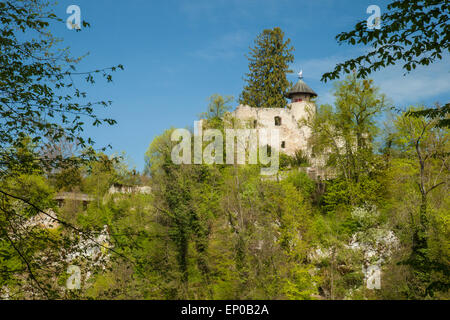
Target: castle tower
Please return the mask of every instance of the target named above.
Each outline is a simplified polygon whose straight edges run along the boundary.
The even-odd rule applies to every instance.
[[[310,101],[311,98],[317,97],[317,95],[303,80],[303,75],[301,70],[298,75],[299,79],[297,83],[288,91],[287,96],[291,101],[292,103],[306,101]]]
[[[312,110],[310,111],[315,112],[315,105],[311,98],[317,97],[317,95],[303,80],[302,70],[298,73],[299,79],[297,83],[288,91],[287,96],[291,101],[289,106],[293,115],[296,119],[298,121],[307,117],[308,115],[307,109]]]

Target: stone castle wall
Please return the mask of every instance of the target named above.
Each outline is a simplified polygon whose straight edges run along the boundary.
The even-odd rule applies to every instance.
[[[299,149],[310,155],[308,148],[308,140],[311,135],[311,130],[300,122],[308,117],[307,109],[315,110],[314,103],[306,101],[290,103],[287,108],[255,108],[245,105],[240,105],[232,113],[233,116],[240,120],[248,123],[249,127],[262,128],[270,129],[275,128],[280,130],[280,151],[286,154],[293,155]],[[276,116],[281,121],[280,125],[276,125]]]

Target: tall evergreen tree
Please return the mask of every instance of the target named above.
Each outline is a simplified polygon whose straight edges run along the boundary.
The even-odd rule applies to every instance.
[[[244,88],[240,96],[239,102],[253,107],[266,108],[282,108],[286,106],[287,102],[285,96],[290,86],[290,82],[286,79],[286,73],[292,72],[289,68],[288,64],[294,61],[294,57],[292,53],[294,49],[290,44],[290,39],[284,40],[284,33],[278,26],[273,29],[265,29],[256,39],[248,57],[249,61],[249,71],[246,75],[246,79],[247,84]]]

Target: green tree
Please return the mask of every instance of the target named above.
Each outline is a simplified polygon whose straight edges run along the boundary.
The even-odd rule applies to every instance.
[[[213,204],[214,192],[215,188],[210,188],[219,182],[205,165],[175,165],[171,159],[171,152],[175,142],[171,141],[172,129],[165,131],[162,135],[155,138],[146,153],[147,167],[152,178],[152,191],[155,200],[153,204],[157,212],[162,225],[166,228],[176,257],[175,272],[178,285],[176,291],[175,297],[182,298],[192,297],[193,294],[209,295],[208,289],[202,292],[191,293],[193,284],[199,282],[207,285],[209,269],[207,259],[209,228],[209,220],[212,214],[208,208]],[[211,198],[204,198],[208,194]],[[195,275],[200,274],[199,279]],[[195,264],[191,263],[194,258]]]
[[[312,268],[306,261],[306,255],[310,238],[309,229],[311,217],[308,203],[303,196],[301,187],[297,188],[292,182],[297,178],[293,176],[289,181],[264,181],[260,176],[258,167],[248,166],[244,167],[230,166],[221,171],[224,180],[218,221],[220,228],[217,232],[228,234],[228,238],[224,239],[223,245],[231,252],[224,256],[231,260],[227,266],[228,271],[233,275],[227,285],[233,287],[224,298],[231,299],[311,299],[311,295],[317,293],[317,289],[313,283],[318,280],[312,273]]]
[[[294,62],[293,48],[290,44],[290,39],[284,40],[284,33],[278,26],[273,29],[265,29],[256,39],[254,43],[254,47],[250,48],[249,65],[249,71],[246,75],[246,84],[240,96],[239,103],[260,108],[284,108],[287,103],[285,96],[290,86],[290,84],[286,77],[286,73],[292,72],[289,68],[289,63]]]
[[[212,94],[208,99],[209,103],[207,109],[207,111],[201,114],[200,117],[206,118],[208,120],[219,119],[223,117],[225,113],[229,111],[232,107],[228,104],[230,103],[234,100],[234,96],[222,96],[218,94]]]
[[[432,209],[429,203],[430,196],[433,191],[444,188],[448,183],[448,156],[450,152],[450,137],[448,128],[439,128],[436,120],[427,119],[423,117],[419,118],[409,117],[404,113],[396,118],[395,123],[397,130],[394,140],[395,145],[404,157],[412,160],[416,163],[417,173],[415,180],[420,199],[418,209],[418,214],[412,222],[413,229],[411,254],[406,263],[413,267],[416,276],[420,284],[413,290],[418,294],[424,296],[433,294],[434,290],[449,290],[449,281],[435,280],[431,278],[433,271],[440,270],[448,277],[450,268],[437,261],[431,261],[429,252],[430,222]],[[413,111],[418,109],[410,109]]]
[[[67,238],[60,229],[54,232],[40,228],[32,219],[38,215],[42,215],[60,223],[61,227],[83,232],[47,212],[49,208],[53,208],[52,195],[42,192],[48,187],[42,169],[48,167],[58,167],[64,159],[60,156],[48,158],[36,152],[36,148],[48,142],[58,143],[63,137],[86,150],[83,154],[87,159],[93,156],[92,148],[84,148],[93,143],[92,138],[85,139],[81,136],[87,120],[95,127],[103,123],[114,124],[114,119],[97,117],[95,110],[99,107],[108,107],[111,102],[107,101],[91,102],[85,93],[74,86],[74,79],[82,77],[90,84],[95,83],[95,75],[100,74],[108,82],[113,81],[110,72],[124,67],[120,66],[85,72],[78,72],[75,65],[82,59],[71,57],[69,49],[61,47],[61,39],[55,38],[50,31],[50,27],[58,24],[64,29],[64,22],[53,13],[54,6],[46,1],[36,0],[9,0],[0,2],[0,192],[2,200],[0,230],[0,242],[9,244],[8,259],[21,261],[24,270],[8,270],[17,281],[23,283],[21,288],[30,291],[24,297],[33,298],[37,297],[56,298],[60,293],[55,287],[55,275],[59,273],[61,264],[55,263],[55,268],[51,267],[59,252],[57,248],[65,248]],[[20,231],[28,225],[33,225],[32,230]],[[40,190],[45,197],[34,197]],[[78,163],[80,159],[70,159]],[[83,26],[89,26],[84,21]]]
[[[413,0],[409,1],[395,0],[388,4],[387,10],[381,17],[381,29],[369,29],[365,20],[357,23],[352,31],[339,33],[335,38],[340,44],[345,43],[352,45],[369,45],[372,49],[367,53],[337,64],[332,72],[328,72],[322,75],[322,82],[339,78],[341,72],[349,73],[353,70],[357,70],[357,76],[364,78],[373,72],[397,63],[401,63],[404,70],[408,73],[419,65],[427,66],[442,58],[449,53],[450,43],[449,15],[450,5],[448,1],[436,0]],[[450,104],[446,103],[445,105],[418,111],[416,116],[426,116],[440,119],[439,125],[450,127]]]
[[[94,74],[102,74],[108,82],[113,80],[108,71],[114,71],[121,66],[85,72],[78,72],[75,65],[82,59],[71,57],[68,49],[62,49],[59,44],[61,40],[54,37],[49,30],[50,26],[59,23],[63,28],[63,21],[52,12],[53,8],[46,2],[39,0],[12,0],[0,3],[0,20],[1,24],[0,41],[0,108],[0,151],[4,154],[6,147],[15,141],[19,135],[30,136],[36,142],[48,140],[57,141],[63,137],[83,147],[93,142],[90,138],[86,140],[82,138],[80,134],[83,130],[86,121],[90,121],[92,125],[97,126],[104,122],[110,124],[115,124],[115,120],[107,118],[103,119],[97,116],[94,111],[98,107],[107,107],[112,102],[106,101],[92,102],[87,99],[87,93],[79,90],[74,86],[73,79],[83,75],[88,83],[95,83]]]
[[[359,80],[354,76],[350,76],[336,84],[334,93],[335,99],[335,106],[326,105],[320,106],[314,116],[306,123],[312,128],[313,132],[311,143],[315,154],[325,160],[329,165],[338,169],[347,182],[351,181],[358,183],[363,175],[365,175],[374,163],[374,139],[377,133],[376,117],[380,115],[387,106],[386,99],[373,84],[372,80]]]
[[[353,30],[336,35],[337,42],[341,43],[370,45],[372,50],[365,54],[338,64],[332,72],[326,73],[321,77],[323,81],[337,79],[342,71],[348,73],[357,68],[357,77],[364,77],[373,72],[390,65],[403,61],[403,68],[408,72],[420,65],[427,65],[441,59],[445,53],[449,53],[449,33],[448,14],[450,7],[448,1],[436,0],[415,0],[407,1],[395,0],[388,4],[387,11],[381,15],[381,29],[369,29],[366,20],[361,21],[356,24]]]

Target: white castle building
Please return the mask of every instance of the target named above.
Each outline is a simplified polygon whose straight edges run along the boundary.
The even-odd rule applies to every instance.
[[[257,108],[245,105],[239,105],[232,113],[233,116],[242,121],[249,123],[252,128],[266,128],[268,129],[275,128],[279,129],[280,139],[280,151],[288,155],[294,155],[297,150],[302,150],[305,155],[312,156],[308,146],[308,140],[311,135],[311,131],[309,127],[302,125],[302,121],[308,117],[308,109],[315,113],[316,105],[311,99],[318,96],[303,80],[300,72],[298,82],[293,86],[287,94],[287,96],[291,101],[286,108]]]

